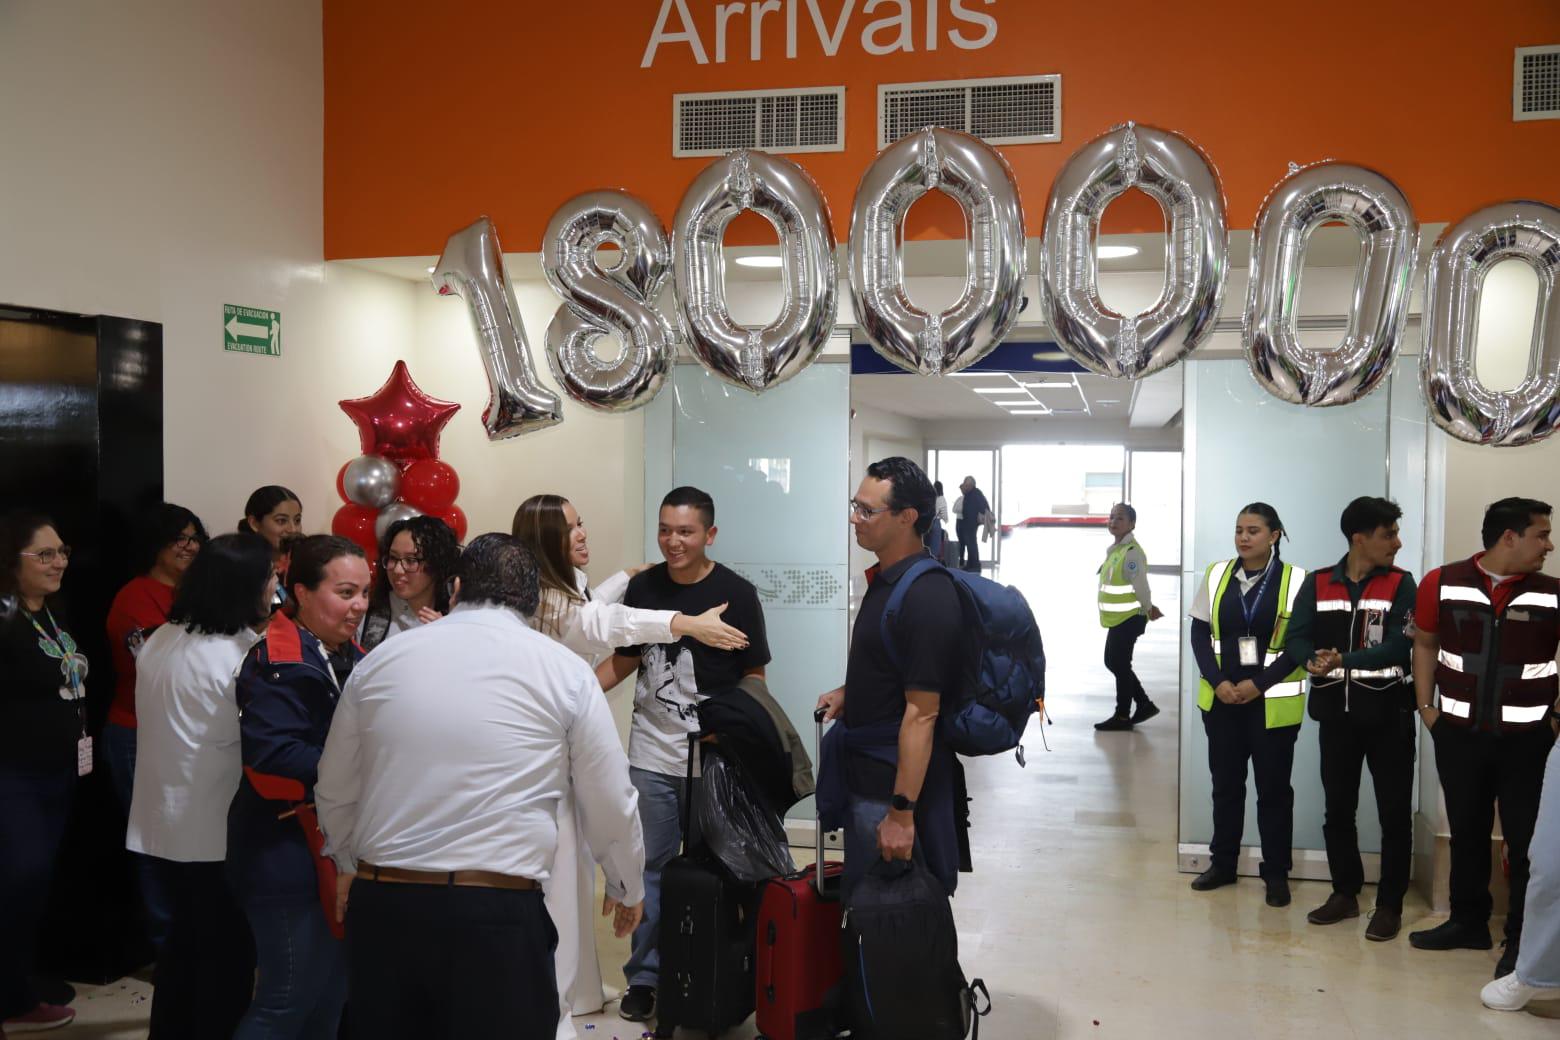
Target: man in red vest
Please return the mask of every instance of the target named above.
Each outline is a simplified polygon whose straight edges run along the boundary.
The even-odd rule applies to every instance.
[[[1489,949],[1491,835],[1497,798],[1510,867],[1509,902],[1504,949],[1494,976],[1510,975],[1517,959],[1529,869],[1528,847],[1534,829],[1546,759],[1556,739],[1551,717],[1560,688],[1555,654],[1560,647],[1560,581],[1539,572],[1553,547],[1549,503],[1510,497],[1492,504],[1485,513],[1481,534],[1485,552],[1427,573],[1417,598],[1414,667],[1417,707],[1432,737],[1451,835],[1451,919],[1436,927],[1410,934],[1410,943],[1419,949]]]
[[[1365,936],[1383,942],[1398,935],[1412,856],[1412,800],[1415,755],[1414,696],[1409,670],[1412,641],[1406,630],[1416,600],[1413,576],[1392,564],[1399,549],[1399,505],[1381,497],[1360,497],[1346,507],[1339,522],[1350,550],[1335,566],[1310,573],[1297,599],[1286,639],[1286,651],[1306,664],[1311,677],[1310,714],[1319,724],[1320,769],[1325,795],[1324,835],[1333,891],[1325,903],[1308,914],[1310,924],[1327,925],[1360,916],[1358,897],[1364,881],[1356,824],[1362,765],[1370,766],[1382,834],[1381,871],[1375,908]]]

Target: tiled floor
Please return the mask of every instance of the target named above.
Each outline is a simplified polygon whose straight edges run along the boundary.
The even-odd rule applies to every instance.
[[[1092,609],[1094,570],[1103,554],[1103,533],[1019,531],[1006,548],[1003,579],[1022,587],[1040,619],[1049,655],[1047,753],[1032,726],[1025,769],[1006,756],[970,763],[976,873],[964,877],[955,904],[966,973],[986,979],[995,1007],[980,1029],[984,1040],[1071,1040],[1075,1038],[1378,1038],[1519,1040],[1560,1035],[1560,1002],[1536,1005],[1528,1014],[1499,1014],[1481,1008],[1477,991],[1491,975],[1496,953],[1415,951],[1405,939],[1376,945],[1363,939],[1364,919],[1324,929],[1308,925],[1304,915],[1328,894],[1325,883],[1296,883],[1294,904],[1283,910],[1268,909],[1255,879],[1208,894],[1193,893],[1176,869],[1177,637],[1171,619],[1150,626],[1138,649],[1139,673],[1165,712],[1138,732],[1097,734],[1091,726],[1112,711],[1112,687],[1098,660],[1104,642]],[[81,993],[81,1026],[61,1035],[126,1040],[144,1036],[146,986],[134,981]],[[609,1012],[576,1020],[584,1040],[629,1040],[641,1031]],[[618,984],[626,945],[603,935],[599,945],[609,984]],[[1154,577],[1154,592],[1170,616],[1178,594],[1177,579]],[[1412,893],[1405,911],[1405,932],[1426,916],[1425,904]],[[726,1035],[736,1040],[754,1036],[751,1024]]]

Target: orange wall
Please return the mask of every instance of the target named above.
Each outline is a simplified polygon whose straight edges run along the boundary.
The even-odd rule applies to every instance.
[[[785,7],[764,16],[761,61],[751,60],[748,12],[730,19],[726,62],[714,63],[715,0],[686,0],[710,62],[699,66],[686,44],[663,44],[650,68],[640,66],[663,0],[453,0],[325,0],[325,253],[328,258],[436,254],[449,234],[484,212],[493,216],[510,251],[536,251],[550,212],[570,195],[595,187],[622,187],[641,196],[669,223],[684,189],[709,158],[671,159],[672,96],[675,92],[843,85],[847,88],[846,152],[796,155],[824,190],[843,241],[857,180],[876,153],[876,86],[881,83],[1007,75],[1062,74],[1062,143],[1002,147],[1018,179],[1032,236],[1038,234],[1051,179],[1072,151],[1115,123],[1130,119],[1179,131],[1204,147],[1223,176],[1232,228],[1250,228],[1260,201],[1293,162],[1333,158],[1370,165],[1399,181],[1423,222],[1449,221],[1498,198],[1530,197],[1560,204],[1560,120],[1514,123],[1510,115],[1513,47],[1560,43],[1560,4],[1552,0],[1484,0],[1472,5],[1435,0],[1269,3],[1258,0],[1082,0],[902,0],[913,17],[915,52],[871,56],[861,46],[863,27],[901,8],[901,0],[812,0],[831,24],[846,3],[854,5],[837,55],[827,58],[815,35],[806,0],[780,0],[797,8],[797,57],[785,58]],[[997,18],[997,37],[984,49],[958,49],[945,36],[953,28],[978,38],[981,28],[953,21],[952,3]],[[915,238],[963,235],[956,209],[918,205],[910,232]],[[1157,209],[1142,196],[1111,208],[1106,225],[1117,232],[1159,228]],[[939,8],[940,46],[924,50],[927,4]],[[763,223],[752,219],[732,229],[731,242],[764,240]]]

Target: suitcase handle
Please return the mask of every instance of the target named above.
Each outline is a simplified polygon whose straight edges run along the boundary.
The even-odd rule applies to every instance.
[[[821,899],[824,895],[825,851],[823,828],[816,790],[814,796],[815,838],[815,872],[814,886]],[[814,710],[814,718],[816,726],[816,746],[820,773],[822,768],[822,748],[826,709],[820,707]]]

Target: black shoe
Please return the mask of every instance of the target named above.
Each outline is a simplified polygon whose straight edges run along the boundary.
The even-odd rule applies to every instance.
[[[656,988],[646,985],[630,985],[621,1000],[619,1010],[620,1017],[626,1020],[638,1022],[648,1021],[654,1016],[656,1001]]]
[[[1360,914],[1357,897],[1333,892],[1323,905],[1309,912],[1307,916],[1308,922],[1315,925],[1328,925],[1335,924],[1347,919],[1357,918]]]
[[[1390,941],[1396,937],[1401,927],[1401,910],[1377,906],[1372,913],[1371,920],[1365,932],[1366,938],[1371,941],[1382,942]]]
[[[1508,939],[1502,942],[1503,951],[1495,970],[1494,979],[1500,979],[1515,972],[1519,951],[1519,940]]]
[[[1157,705],[1150,701],[1146,701],[1136,707],[1131,717],[1131,724],[1136,725],[1145,722],[1159,714],[1161,710]]]
[[[1409,940],[1413,947],[1424,950],[1441,950],[1464,949],[1489,950],[1493,946],[1487,924],[1473,925],[1451,919],[1433,928],[1410,933]]]
[[[1233,871],[1227,872],[1211,866],[1191,882],[1191,888],[1196,891],[1207,891],[1235,883],[1238,877]]]
[[[1113,715],[1108,719],[1095,725],[1096,731],[1130,731],[1134,724],[1130,718],[1120,715]]]
[[[1290,905],[1291,895],[1287,879],[1273,879],[1266,882],[1266,902],[1269,907],[1281,908]]]

